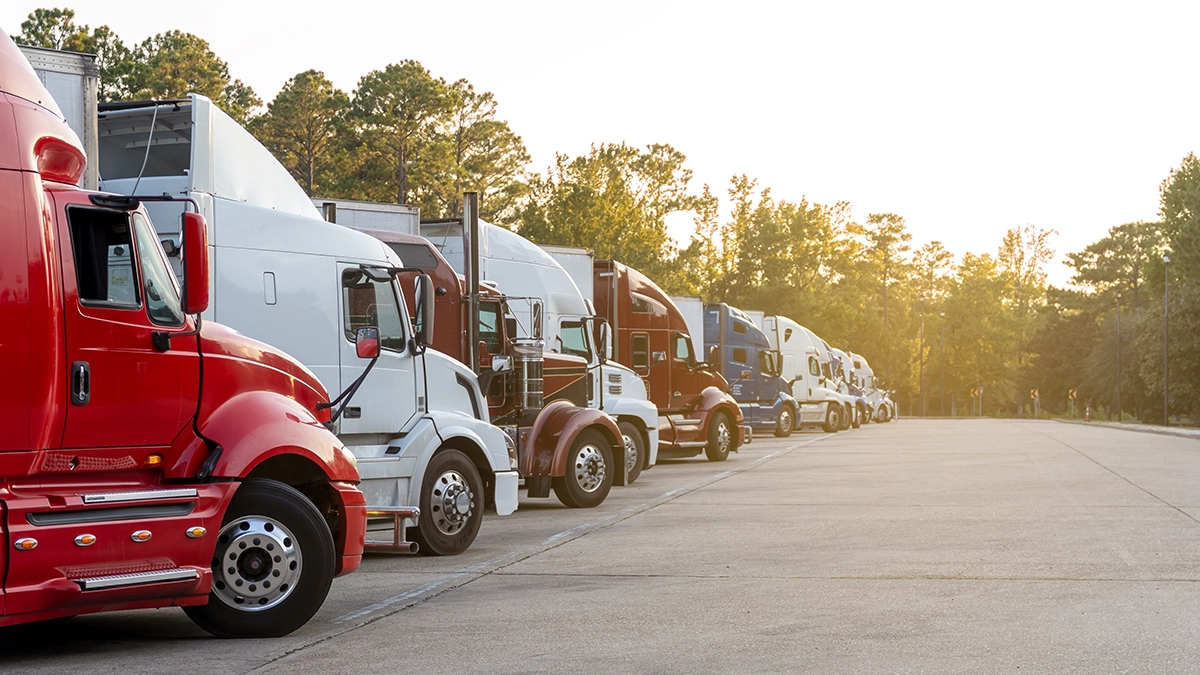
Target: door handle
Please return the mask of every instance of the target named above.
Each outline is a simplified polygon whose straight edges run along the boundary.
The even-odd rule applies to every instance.
[[[674,397],[681,397],[681,392],[677,391],[676,390],[673,394]]]
[[[87,405],[90,400],[90,367],[87,361],[76,361],[71,364],[71,403],[77,406]]]

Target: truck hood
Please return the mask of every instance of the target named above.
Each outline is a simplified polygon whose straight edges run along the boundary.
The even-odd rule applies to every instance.
[[[220,362],[233,362],[244,367],[237,369],[239,378],[251,378],[257,388],[274,390],[296,400],[314,412],[316,403],[329,401],[328,392],[313,373],[290,355],[272,346],[244,335],[222,324],[206,321],[201,328],[201,351],[207,357],[215,357]],[[205,383],[210,382],[209,371],[214,359],[205,359]],[[218,377],[230,375],[227,368],[216,367]]]

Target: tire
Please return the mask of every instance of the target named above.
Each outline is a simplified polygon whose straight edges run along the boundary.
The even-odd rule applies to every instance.
[[[860,407],[859,412],[859,417],[861,421],[861,424],[866,425],[871,423],[872,417],[865,407]]]
[[[821,426],[822,430],[826,433],[833,433],[841,429],[841,423],[842,411],[841,406],[833,404],[828,404],[825,419]]]
[[[642,471],[647,453],[645,440],[641,432],[633,423],[626,421],[620,421],[618,426],[624,441],[626,457],[625,473],[626,477],[625,484],[630,485],[636,481]]]
[[[604,435],[594,429],[585,429],[576,438],[571,447],[566,475],[553,478],[553,487],[556,495],[566,506],[574,508],[593,508],[603,503],[612,487],[613,479],[613,457],[611,445]]]
[[[218,637],[227,638],[282,637],[303,626],[321,607],[329,591],[335,570],[335,547],[331,532],[320,512],[302,493],[287,485],[273,480],[246,480],[237,490],[226,512],[213,556],[213,584],[207,605],[185,607],[184,611],[198,626]]]
[[[852,412],[848,406],[842,406],[841,411],[841,425],[839,429],[842,431],[851,429],[852,423]]]
[[[419,546],[419,553],[432,556],[457,555],[467,550],[476,538],[483,519],[484,488],[476,467],[461,451],[446,448],[436,453],[427,466],[422,484],[418,525],[412,537]]]
[[[862,423],[862,415],[860,414],[860,410],[856,404],[852,409],[851,426],[856,429],[861,427]]]
[[[726,413],[717,413],[709,425],[708,436],[708,443],[705,450],[706,456],[709,461],[718,462],[726,461],[730,451],[735,447],[737,430],[732,425]]]
[[[781,407],[774,435],[781,438],[787,438],[793,433],[795,426],[795,414],[790,405],[785,405]]]

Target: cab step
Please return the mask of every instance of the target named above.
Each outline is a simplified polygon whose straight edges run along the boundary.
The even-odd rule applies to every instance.
[[[419,545],[415,542],[404,541],[405,533],[405,519],[417,520],[420,515],[420,509],[416,507],[373,507],[367,509],[367,518],[390,518],[393,522],[393,541],[389,542],[372,541],[368,540],[364,542],[364,551],[369,552],[404,553],[413,554],[418,553]]]
[[[83,591],[102,590],[130,586],[143,585],[153,583],[192,580],[199,576],[197,570],[190,568],[176,568],[153,571],[75,579],[73,581],[79,585]]]

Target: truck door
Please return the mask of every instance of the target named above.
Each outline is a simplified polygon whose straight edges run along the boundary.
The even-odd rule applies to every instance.
[[[682,333],[674,332],[671,336],[671,347],[668,357],[670,372],[671,401],[670,408],[674,410],[680,410],[692,403],[699,393],[698,388],[698,376],[694,368],[696,361],[690,337]]]
[[[92,207],[89,203],[60,203],[71,196],[50,193],[60,206],[55,211],[58,218],[66,329],[68,393],[70,399],[62,444],[63,448],[169,446],[195,413],[199,388],[199,359],[196,336],[173,337],[166,351],[156,351],[154,333],[179,334],[192,329],[192,319],[182,314],[179,293],[152,224],[142,213]]]
[[[341,384],[343,391],[361,374],[368,362],[357,357],[354,341],[357,329],[364,326],[377,326],[380,331],[380,356],[372,371],[362,384],[342,418],[340,430],[341,434],[388,434],[402,432],[416,417],[418,412],[415,361],[408,344],[411,330],[403,321],[398,300],[397,285],[394,281],[373,281],[355,264],[339,263],[343,325],[343,338],[340,344]]]

